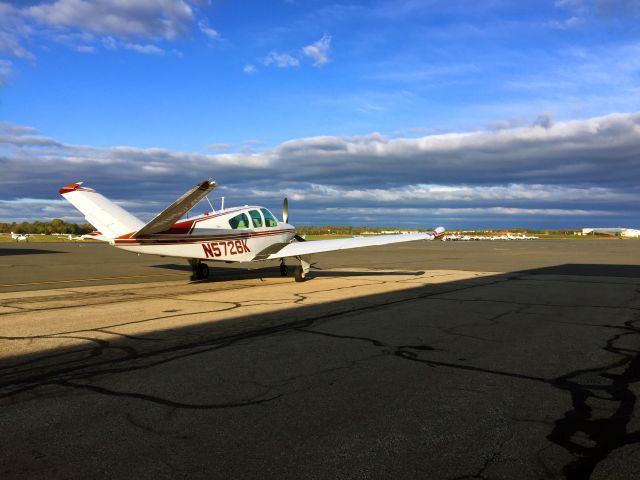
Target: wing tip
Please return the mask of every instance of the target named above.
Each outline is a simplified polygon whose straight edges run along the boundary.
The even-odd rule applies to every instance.
[[[96,192],[95,191],[89,188],[82,187],[80,186],[84,183],[82,182],[75,182],[77,183],[72,183],[68,185],[64,186],[59,189],[59,194],[62,195],[76,191]]]

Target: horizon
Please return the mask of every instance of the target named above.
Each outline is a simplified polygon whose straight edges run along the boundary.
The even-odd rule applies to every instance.
[[[378,1],[329,2],[284,0],[268,4],[252,0],[241,5],[204,0],[152,0],[142,3],[88,0],[40,0],[0,2],[0,222],[27,221],[49,217],[84,224],[83,216],[57,194],[60,187],[80,180],[144,220],[149,220],[197,182],[210,177],[220,184],[210,198],[224,196],[227,204],[262,204],[280,218],[282,198],[289,197],[293,225],[341,225],[405,228],[490,229],[523,228],[552,230],[609,227],[640,228],[640,24],[640,3],[626,0],[560,0],[512,2]]]

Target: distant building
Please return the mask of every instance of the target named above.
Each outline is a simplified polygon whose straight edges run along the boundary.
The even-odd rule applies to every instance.
[[[603,235],[619,236],[624,237],[636,238],[640,237],[640,230],[627,228],[582,228],[582,235],[596,234]]]

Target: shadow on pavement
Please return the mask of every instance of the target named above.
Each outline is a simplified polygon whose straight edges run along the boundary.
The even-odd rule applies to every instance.
[[[619,265],[597,264],[567,264],[555,266],[539,268],[526,271],[523,273],[538,274],[561,275],[588,276],[619,277],[640,278],[640,265]]]
[[[85,340],[74,348],[50,349],[39,354],[1,359],[0,399],[6,415],[12,416],[12,407],[43,410],[61,426],[43,436],[44,446],[28,434],[24,449],[54,451],[76,468],[96,457],[103,463],[114,457],[123,465],[110,473],[154,476],[159,462],[172,460],[171,475],[188,474],[195,464],[207,478],[305,478],[354,477],[369,471],[365,477],[488,478],[487,470],[511,459],[506,468],[523,468],[510,478],[536,478],[552,475],[584,480],[617,449],[640,442],[640,433],[632,425],[640,376],[640,320],[637,284],[559,286],[561,282],[527,281],[539,274],[637,277],[640,266],[610,265],[563,265],[429,285],[353,298],[345,286],[341,299],[304,305],[315,292],[302,289],[295,294],[297,309],[284,297],[282,309],[217,322],[220,312],[238,308],[248,301],[240,290],[198,314],[204,323],[180,327],[181,318],[194,316],[177,308],[157,317],[133,319],[128,314],[79,330],[63,330],[32,337],[3,337],[2,341],[42,342],[47,346],[58,337]],[[4,418],[3,436],[10,446],[0,456],[5,462],[22,446]],[[117,333],[153,321],[166,326],[147,333]],[[254,307],[273,305],[279,299],[252,299]],[[319,272],[317,277],[348,276],[354,272]],[[420,272],[368,272],[372,275],[416,275]],[[116,426],[102,425],[102,411]],[[628,302],[608,297],[614,291]],[[85,448],[75,447],[76,438],[81,438]],[[263,271],[243,272],[258,277]]]
[[[7,256],[26,255],[49,254],[66,253],[68,252],[49,250],[40,249],[32,248],[27,249],[19,248],[0,248],[0,256]]]

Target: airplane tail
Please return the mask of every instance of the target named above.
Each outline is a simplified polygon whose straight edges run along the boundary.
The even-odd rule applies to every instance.
[[[112,239],[128,233],[134,232],[140,229],[145,223],[102,195],[92,189],[81,186],[82,182],[70,184],[61,188],[59,192],[62,196],[81,212],[83,213],[87,221],[92,225],[105,237]]]

